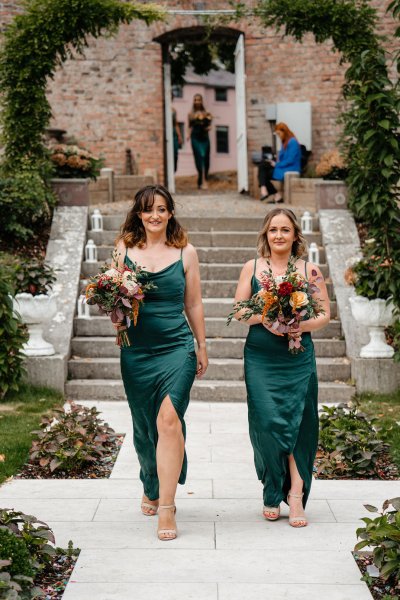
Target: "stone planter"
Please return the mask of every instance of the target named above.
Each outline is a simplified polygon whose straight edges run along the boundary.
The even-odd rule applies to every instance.
[[[51,180],[51,186],[56,195],[58,196],[59,200],[58,204],[61,206],[89,206],[89,186],[90,178],[68,179],[59,178]]]
[[[28,356],[47,356],[55,354],[54,346],[44,340],[42,328],[44,323],[54,317],[57,311],[57,306],[54,294],[49,295],[45,294],[34,296],[28,293],[18,293],[13,300],[14,310],[19,313],[23,322],[28,325],[29,335],[29,340],[24,346],[23,353]]]
[[[343,181],[318,180],[315,184],[315,192],[316,208],[317,210],[324,209],[346,209],[348,200],[348,191],[346,183]]]
[[[360,355],[361,358],[392,358],[394,353],[394,349],[386,343],[384,329],[392,323],[393,319],[394,305],[392,301],[387,305],[386,300],[380,299],[369,300],[368,298],[356,295],[349,298],[352,312],[354,319],[360,324],[368,327],[370,338],[369,343],[361,348]]]

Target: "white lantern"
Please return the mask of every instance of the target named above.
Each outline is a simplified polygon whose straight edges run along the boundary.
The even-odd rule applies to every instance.
[[[313,233],[312,232],[313,230],[312,225],[313,219],[309,211],[305,211],[302,217],[301,218],[301,229],[303,234]]]
[[[309,262],[319,265],[320,264],[319,249],[316,243],[312,242],[310,245],[308,253],[308,258]]]
[[[103,231],[103,218],[99,209],[94,209],[94,210],[91,216],[91,230],[95,232],[98,232]]]
[[[97,248],[93,240],[89,239],[85,247],[85,261],[91,263],[97,262]]]
[[[87,303],[86,298],[84,294],[82,294],[78,297],[77,304],[77,308],[78,318],[90,318],[90,307]]]

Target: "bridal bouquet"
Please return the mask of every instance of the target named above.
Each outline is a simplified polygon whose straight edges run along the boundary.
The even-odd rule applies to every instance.
[[[131,320],[136,327],[139,311],[139,307],[145,296],[145,292],[155,287],[152,283],[143,284],[138,282],[138,277],[141,273],[141,269],[138,265],[134,271],[125,265],[121,268],[116,268],[105,265],[100,273],[95,276],[91,277],[90,282],[86,288],[86,300],[89,305],[98,305],[100,314],[106,314],[111,317],[111,321],[114,323],[125,321],[129,327]],[[122,330],[117,333],[116,344],[123,348],[130,346],[128,334],[126,330]],[[113,261],[117,264],[116,260]]]
[[[321,306],[319,301],[314,298],[313,294],[320,291],[316,284],[323,279],[317,276],[317,271],[313,268],[311,277],[308,281],[296,271],[295,264],[296,260],[293,256],[289,261],[285,276],[274,278],[271,268],[263,272],[260,282],[262,288],[248,300],[236,302],[234,309],[228,317],[228,325],[232,320],[235,314],[244,308],[245,311],[239,320],[247,320],[254,315],[262,314],[262,319],[275,330],[280,333],[288,335],[289,343],[289,350],[293,355],[305,350],[301,343],[301,337],[299,329],[301,321],[316,317],[325,312]]]

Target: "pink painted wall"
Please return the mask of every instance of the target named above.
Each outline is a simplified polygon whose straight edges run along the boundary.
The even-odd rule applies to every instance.
[[[196,170],[190,141],[187,140],[188,130],[188,115],[192,108],[193,96],[198,93],[203,96],[204,103],[206,110],[213,115],[213,122],[209,133],[211,149],[210,150],[210,173],[236,169],[236,121],[235,88],[228,88],[227,102],[215,101],[215,88],[206,86],[201,84],[196,84],[186,83],[183,88],[183,98],[174,98],[173,105],[177,112],[177,121],[185,123],[185,137],[183,147],[179,150],[178,159],[178,168],[175,176],[179,176],[196,175]],[[226,126],[229,127],[229,153],[216,153],[216,125]]]

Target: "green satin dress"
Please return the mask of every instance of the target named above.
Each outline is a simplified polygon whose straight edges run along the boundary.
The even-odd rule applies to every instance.
[[[189,401],[190,391],[194,380],[197,362],[192,333],[183,313],[184,306],[185,278],[181,251],[180,259],[163,269],[154,273],[146,271],[146,282],[153,282],[157,287],[147,292],[143,303],[140,307],[136,326],[130,325],[128,331],[131,347],[121,348],[121,373],[133,421],[133,439],[140,465],[140,478],[143,483],[145,495],[152,500],[159,499],[159,483],[157,474],[156,451],[158,436],[156,421],[161,404],[164,398],[169,395],[181,422],[184,437],[187,438],[184,417]],[[187,468],[187,457],[185,452],[179,483],[185,483]],[[135,266],[126,254],[125,262],[131,269]]]
[[[262,324],[250,326],[244,350],[245,379],[247,392],[249,431],[254,453],[256,472],[264,487],[264,506],[277,507],[283,501],[287,502],[287,495],[291,485],[288,456],[293,453],[303,483],[303,506],[305,507],[310,491],[312,480],[313,466],[318,444],[319,425],[318,420],[318,384],[314,349],[311,334],[307,332],[302,334],[302,341],[305,351],[298,354],[291,354],[288,350],[288,340],[286,335],[282,337],[272,334]],[[261,287],[256,277],[256,259],[252,281],[252,294],[256,293]]]

